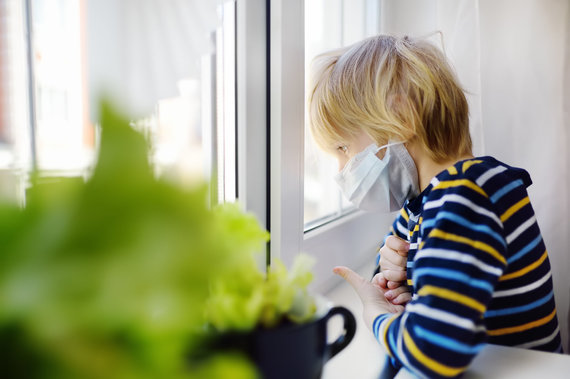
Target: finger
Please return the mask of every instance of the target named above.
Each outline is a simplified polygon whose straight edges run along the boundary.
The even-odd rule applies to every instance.
[[[391,288],[395,288],[399,287],[404,284],[405,284],[407,279],[406,279],[399,281],[389,280],[385,279],[387,280],[386,287]],[[407,278],[407,275],[406,276]]]
[[[402,286],[406,286],[406,285],[405,281],[388,281],[387,286],[388,289],[394,289]]]
[[[411,293],[409,292],[405,292],[392,299],[391,300],[392,304],[403,305],[404,305],[411,301],[412,297]]]
[[[386,280],[396,282],[401,282],[406,280],[407,278],[407,272],[405,271],[393,270],[383,270],[383,275]],[[390,283],[388,281],[388,287],[390,287]]]
[[[402,294],[405,293],[409,293],[409,289],[406,285],[401,285],[396,288],[388,290],[390,291],[385,292],[385,297],[390,300],[394,299],[398,297]]]
[[[386,239],[386,241],[385,245],[393,250],[395,250],[399,255],[408,257],[407,256],[410,244],[406,241],[396,236],[392,235]]]
[[[381,255],[379,263],[383,269],[389,269],[392,267],[398,267],[405,268],[407,263],[407,257],[403,256],[392,250],[393,251],[388,250],[384,251],[381,251]]]
[[[387,284],[388,282],[384,277],[382,273],[379,273],[375,275],[372,280],[372,283],[378,285],[383,291],[388,290]]]
[[[334,273],[340,276],[344,279],[358,292],[358,290],[365,280],[365,279],[350,269],[346,267],[342,266],[338,266],[333,268]]]

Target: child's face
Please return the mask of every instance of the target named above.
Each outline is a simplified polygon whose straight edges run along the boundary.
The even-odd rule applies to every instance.
[[[333,153],[338,162],[338,168],[339,172],[343,169],[346,164],[350,159],[370,145],[377,143],[367,134],[363,132],[356,136],[351,138],[347,138],[343,141],[339,141],[332,147]],[[385,149],[380,150],[377,155],[381,160],[385,153]]]

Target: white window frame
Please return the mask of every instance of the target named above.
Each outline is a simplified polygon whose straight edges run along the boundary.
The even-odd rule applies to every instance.
[[[326,292],[340,281],[332,275],[332,268],[340,264],[355,268],[374,261],[377,248],[385,236],[394,217],[370,213],[356,212],[305,233],[303,229],[304,129],[305,122],[304,111],[305,98],[304,63],[304,0],[272,0],[270,8],[270,122],[270,206],[271,258],[279,258],[289,265],[298,253],[303,252],[308,253],[317,259],[317,264],[314,270],[315,277],[313,288],[320,292]]]
[[[268,192],[267,187],[268,150],[267,93],[267,0],[236,0],[236,53],[237,149],[237,175],[238,189],[237,198],[245,210],[254,214],[263,228],[269,229],[268,216]],[[268,253],[259,256],[259,266],[263,268],[271,261]]]

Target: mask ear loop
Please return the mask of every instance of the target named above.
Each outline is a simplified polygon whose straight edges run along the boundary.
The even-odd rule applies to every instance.
[[[388,142],[390,143],[381,146],[376,149],[375,154],[376,154],[381,150],[389,147],[392,146],[400,144],[404,144],[406,142]]]

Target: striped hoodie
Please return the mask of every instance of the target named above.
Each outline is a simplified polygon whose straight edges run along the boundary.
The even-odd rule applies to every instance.
[[[555,307],[550,266],[546,250],[526,188],[532,183],[529,174],[523,169],[508,166],[491,157],[482,157],[459,162],[437,175],[420,195],[406,204],[394,222],[391,233],[410,242],[407,267],[408,285],[412,287],[413,298],[400,315],[384,314],[377,317],[373,324],[373,331],[378,341],[386,347],[393,364],[404,366],[420,377],[453,377],[461,374],[486,343],[557,352],[561,352],[561,342]]]

